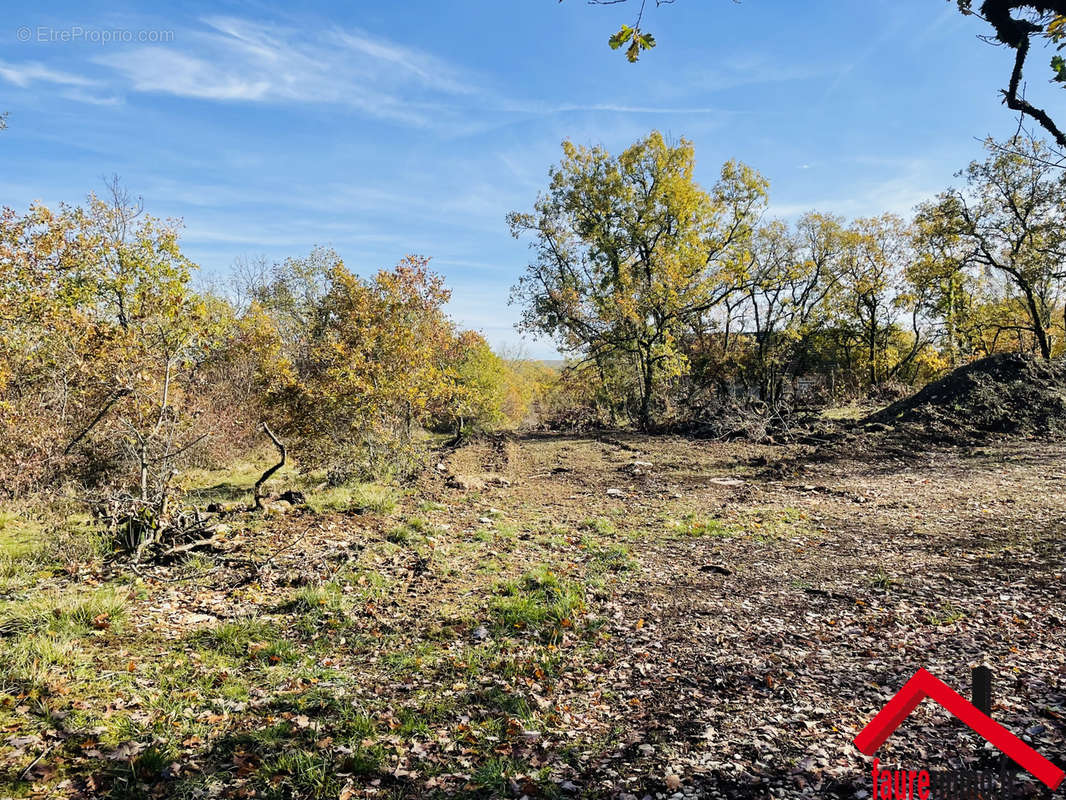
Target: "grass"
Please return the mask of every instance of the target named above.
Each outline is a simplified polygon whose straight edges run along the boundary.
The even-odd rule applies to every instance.
[[[559,638],[564,630],[574,626],[576,617],[585,611],[583,591],[580,585],[560,578],[547,567],[543,566],[524,574],[519,580],[503,582],[497,586],[497,596],[490,601],[489,613],[500,632],[529,631],[547,641],[554,641]]]
[[[937,610],[926,613],[925,620],[928,624],[936,626],[947,625],[952,624],[966,617],[965,612],[950,603],[943,603]]]
[[[680,536],[703,537],[727,537],[745,536],[757,541],[768,541],[796,535],[808,536],[812,534],[806,512],[793,508],[763,508],[747,509],[733,513],[730,518],[706,517],[691,513],[669,524],[669,529]]]
[[[853,403],[845,406],[839,406],[825,409],[821,412],[821,416],[827,420],[840,421],[855,421],[860,419],[877,410],[877,406],[871,406]]]
[[[595,574],[627,572],[635,568],[637,563],[629,548],[623,545],[611,545],[603,546],[593,543],[587,545],[587,551],[589,555],[588,566],[590,571]]]
[[[247,505],[251,502],[253,487],[264,471],[278,461],[276,452],[267,446],[253,453],[249,458],[240,460],[221,468],[197,468],[186,470],[181,477],[180,485],[185,491],[185,499],[191,504],[203,506],[213,503]],[[288,464],[272,476],[267,485],[268,490],[284,485],[297,483],[300,479],[293,464]]]
[[[321,474],[300,475],[291,463],[273,475],[266,487],[268,492],[287,486],[303,488],[308,494],[307,506],[319,514],[332,513],[369,512],[385,515],[391,514],[397,506],[397,493],[384,485],[369,483],[319,488]],[[193,469],[185,472],[181,483],[187,503],[202,506],[215,503],[222,505],[245,506],[251,503],[253,487],[264,471],[276,461],[276,453],[265,447],[250,458],[220,469]]]
[[[691,513],[671,523],[669,527],[676,534],[687,537],[713,537],[717,536],[726,537],[737,535],[740,531],[719,519],[702,517]]]
[[[277,664],[283,662],[290,663],[297,660],[298,655],[293,644],[277,635],[277,626],[260,619],[242,619],[220,624],[212,629],[195,634],[191,637],[193,642],[233,658]]]
[[[388,596],[392,581],[388,576],[376,571],[360,569],[347,574],[349,583],[353,590],[351,596],[354,602],[361,604],[383,600]]]
[[[104,629],[122,621],[126,614],[129,592],[113,587],[104,587],[89,593],[82,592],[68,593],[43,593],[30,600],[9,601],[0,605],[0,635],[39,633],[61,634],[65,633],[82,634],[93,628]]]
[[[49,504],[35,499],[0,510],[0,597],[16,593],[41,579],[49,577],[59,570],[61,566],[91,560],[105,553],[109,548],[109,541],[104,532],[95,527],[90,517],[81,509],[62,499]]]
[[[386,534],[385,539],[393,544],[406,545],[423,539],[432,532],[433,528],[425,518],[416,516],[408,519],[403,523],[389,530]]]
[[[64,682],[87,658],[85,639],[90,634],[102,634],[110,629],[119,627],[126,616],[130,593],[127,589],[106,586],[91,591],[77,590],[64,592],[52,590],[31,598],[0,603],[0,701],[4,693],[23,694],[37,691],[56,679]]]
[[[613,521],[604,517],[589,518],[583,522],[581,527],[586,530],[590,531],[601,536],[613,536],[617,534],[617,527]]]
[[[21,559],[37,554],[43,549],[41,543],[44,532],[44,526],[38,520],[30,519],[27,515],[10,510],[0,511],[0,559],[7,560]]]
[[[374,513],[384,516],[391,514],[396,509],[398,500],[396,493],[393,489],[377,484],[358,484],[353,486],[330,487],[312,493],[307,500],[308,507],[317,514],[333,513]]]
[[[880,566],[876,573],[868,577],[867,581],[871,587],[881,589],[887,591],[892,589],[898,582],[893,578]]]
[[[342,588],[335,581],[321,584],[299,588],[282,607],[285,610],[297,613],[321,613],[342,610],[344,606]]]
[[[419,513],[391,521],[354,519],[340,524],[369,534],[321,565],[322,581],[274,592],[277,584],[249,584],[229,591],[229,599],[251,615],[183,632],[178,638],[149,629],[123,630],[140,583],[79,588],[69,567],[80,563],[56,559],[51,523],[34,528],[15,512],[0,517],[0,593],[9,574],[13,593],[0,603],[0,730],[15,723],[34,731],[62,724],[94,731],[92,746],[105,753],[133,742],[152,744],[133,758],[100,761],[101,797],[148,797],[164,783],[182,797],[210,793],[242,771],[242,783],[257,797],[336,796],[348,785],[378,778],[412,742],[427,742],[446,732],[462,743],[468,792],[478,795],[508,786],[510,777],[534,775],[536,768],[493,751],[504,740],[521,735],[511,729],[546,730],[542,712],[516,687],[550,679],[573,667],[571,649],[560,644],[562,634],[584,621],[586,588],[563,575],[578,562],[591,577],[625,571],[632,560],[626,549],[604,540],[615,532],[609,520],[594,521],[584,533],[568,533],[551,555],[566,567],[539,567],[498,585],[499,573],[514,574],[538,550],[526,521],[492,509],[476,512],[493,520],[477,529],[487,537],[481,544],[439,515],[449,507],[412,496],[408,504]],[[394,628],[393,607],[406,599],[407,587],[394,561],[406,562],[414,554],[436,560],[434,571],[463,587],[443,606]],[[367,511],[387,517],[400,506],[398,491],[367,483],[309,493],[311,508],[321,513]],[[245,502],[259,466],[239,465],[231,471],[203,471],[185,477],[204,502]],[[221,559],[195,555],[174,569],[185,586],[212,590]],[[25,793],[28,783],[14,779],[36,753],[13,755],[0,738],[0,795]],[[445,683],[422,682],[403,705],[366,691],[366,686],[408,682],[418,673],[451,675]],[[80,742],[50,753],[61,765],[61,777],[85,768]],[[213,775],[175,774],[171,766],[191,754],[206,756],[216,769]],[[448,755],[436,766],[423,765],[426,777],[461,769]],[[479,622],[504,636],[470,639]],[[285,524],[255,516],[254,533]],[[223,713],[237,724],[232,731],[214,721]],[[137,704],[109,706],[114,698],[137,698]],[[452,665],[468,653],[472,669]],[[232,523],[247,538],[252,524]],[[205,606],[180,611],[219,613]],[[16,770],[4,777],[5,756]],[[484,574],[476,568],[491,560],[492,568]],[[498,675],[515,686],[496,685]],[[93,544],[80,552],[100,554]],[[79,536],[92,528],[79,522]]]

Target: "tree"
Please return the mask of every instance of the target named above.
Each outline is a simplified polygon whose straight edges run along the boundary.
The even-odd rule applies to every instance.
[[[908,259],[909,233],[902,219],[892,214],[886,214],[879,217],[856,220],[847,232],[841,271],[842,299],[838,321],[845,330],[850,329],[857,344],[870,386],[877,386],[885,377],[891,377],[916,356],[923,345],[916,326],[910,352],[904,355],[893,352],[893,335],[901,308],[905,305],[900,295],[903,270]]]
[[[448,421],[458,437],[462,435],[468,426],[483,430],[497,427],[505,422],[504,406],[509,388],[509,369],[504,360],[494,353],[482,335],[474,331],[465,331],[459,335],[455,342],[454,396],[448,404]]]
[[[981,37],[1009,47],[1015,51],[1015,58],[1006,89],[999,90],[1007,107],[1033,119],[1052,136],[1059,147],[1066,148],[1066,135],[1047,111],[1032,104],[1024,97],[1023,73],[1033,38],[1044,38],[1061,50],[1066,48],[1066,0],[981,0],[978,11],[974,10],[974,0],[947,0],[956,3],[962,14],[977,16],[989,24],[993,31],[992,37]],[[655,37],[642,27],[648,0],[635,0],[639,5],[634,25],[623,24],[607,41],[612,50],[625,47],[624,52],[629,63],[638,62],[641,52],[656,47]],[[1051,81],[1066,85],[1066,59],[1057,52],[1050,60]],[[590,5],[621,5],[630,0],[587,0]],[[656,6],[671,4],[676,0],[656,0]]]
[[[632,376],[638,393],[636,419],[647,430],[653,421],[655,391],[663,379],[685,373],[688,363],[678,343],[694,319],[715,305],[734,288],[728,273],[750,237],[766,199],[766,180],[744,165],[728,161],[713,191],[705,192],[693,181],[694,151],[686,139],[672,146],[656,131],[617,156],[565,142],[563,162],[551,170],[549,191],[538,199],[533,213],[513,213],[508,217],[514,237],[531,234],[535,258],[514,290],[514,299],[524,303],[523,328],[555,337],[561,347],[595,363],[603,373],[621,363]]]
[[[273,384],[267,405],[280,432],[296,437],[295,448],[305,465],[329,466],[335,480],[407,471],[415,465],[414,435],[417,426],[434,415],[442,414],[453,396],[454,328],[442,309],[450,296],[440,277],[428,271],[428,259],[409,256],[392,270],[381,270],[369,281],[352,274],[332,251],[315,250],[309,259],[288,261],[275,272],[275,281],[259,290],[263,310],[273,321],[287,379]]]
[[[113,181],[108,200],[91,195],[85,208],[61,207],[56,213],[37,205],[21,217],[6,209],[0,229],[0,402],[5,407],[5,447],[10,444],[20,480],[34,481],[77,473],[100,483],[134,474],[141,499],[165,489],[175,458],[204,437],[196,418],[200,409],[196,370],[218,344],[221,334],[203,298],[190,291],[189,282],[194,265],[184,257],[178,244],[178,222],[152,219]]]
[[[926,203],[917,210],[914,220],[912,246],[916,257],[906,268],[906,279],[915,309],[925,316],[935,330],[933,337],[949,367],[955,368],[975,354],[980,347],[977,319],[977,294],[980,289],[979,279],[968,271],[958,227],[946,223],[935,203]]]
[[[841,257],[844,246],[844,231],[839,219],[810,212],[803,216],[792,230],[781,221],[772,222],[760,228],[750,253],[750,268],[742,278],[750,332],[754,339],[750,362],[760,397],[768,402],[775,402],[781,396],[785,374],[797,375],[811,367],[813,342],[832,317],[841,282]]]
[[[928,234],[951,242],[953,260],[999,282],[1008,299],[1016,298],[1023,316],[1002,327],[1016,327],[1031,334],[1035,348],[1045,360],[1051,357],[1053,346],[1051,331],[1053,313],[1062,303],[1063,280],[1066,274],[1066,176],[1047,160],[1047,146],[1032,139],[1015,139],[1000,147],[990,140],[986,145],[990,155],[983,161],[973,161],[963,174],[966,178],[966,189],[950,189],[920,208],[920,216]]]
[[[1066,147],[1066,136],[1046,110],[1035,106],[1025,99],[1022,79],[1033,37],[1044,37],[1056,45],[1060,51],[1066,44],[1066,0],[982,0],[978,11],[973,10],[973,0],[955,0],[962,14],[979,16],[993,28],[993,40],[1014,49],[1015,57],[1007,88],[1000,91],[1007,107],[1033,119],[1052,135],[1059,147]],[[1066,60],[1057,53],[1051,60],[1052,81],[1066,84]]]

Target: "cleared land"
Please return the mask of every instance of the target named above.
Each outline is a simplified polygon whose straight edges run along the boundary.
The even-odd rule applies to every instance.
[[[1024,439],[896,456],[890,447],[839,448],[817,459],[788,448],[616,434],[600,437],[485,438],[442,454],[440,465],[404,491],[367,487],[310,493],[309,508],[229,517],[211,552],[139,571],[94,557],[72,532],[66,548],[41,550],[33,524],[11,514],[0,534],[0,796],[312,797],[419,796],[440,792],[482,796],[698,795],[711,797],[854,796],[869,787],[867,762],[850,743],[855,734],[919,666],[968,695],[970,665],[985,658],[995,668],[994,717],[1055,761],[1066,755],[1066,451],[1059,445]],[[926,702],[878,753],[885,764],[920,765],[938,757],[973,767],[997,762],[969,730]],[[207,496],[236,501],[255,479],[251,469],[243,476],[200,475]]]

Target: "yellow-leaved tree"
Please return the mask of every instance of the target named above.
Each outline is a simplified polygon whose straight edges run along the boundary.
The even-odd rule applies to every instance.
[[[511,213],[509,220],[514,236],[531,235],[534,258],[513,294],[524,306],[523,325],[527,330],[554,336],[561,349],[595,365],[601,375],[636,393],[628,407],[639,426],[647,430],[655,421],[657,392],[664,381],[685,374],[689,367],[681,340],[692,325],[735,289],[733,273],[742,259],[766,200],[767,182],[750,167],[731,161],[722,166],[720,180],[707,192],[693,180],[694,152],[690,141],[668,142],[655,131],[616,156],[599,147],[589,149],[564,141],[564,159],[550,171],[549,189],[537,200],[533,213]]]

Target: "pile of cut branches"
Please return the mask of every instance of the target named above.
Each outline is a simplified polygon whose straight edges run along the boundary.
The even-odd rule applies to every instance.
[[[104,525],[116,547],[129,555],[135,564],[145,561],[166,562],[197,549],[209,547],[215,532],[214,520],[204,515],[196,508],[171,507],[166,494],[158,499],[145,499],[119,493],[94,504],[94,515]]]

